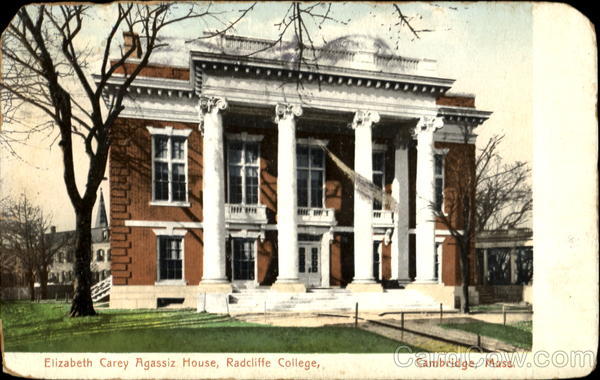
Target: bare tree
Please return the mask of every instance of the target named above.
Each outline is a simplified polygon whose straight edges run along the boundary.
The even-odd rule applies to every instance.
[[[42,216],[41,210],[33,205],[26,196],[21,196],[17,201],[13,202],[8,201],[2,211],[3,227],[3,238],[5,242],[5,250],[17,260],[19,265],[24,271],[24,275],[29,287],[31,301],[34,300],[35,292],[34,294],[38,259],[38,247],[40,232],[40,220]]]
[[[529,181],[532,170],[526,162],[518,161],[508,163],[503,160],[498,151],[498,147],[505,136],[493,136],[479,153],[476,165],[477,180],[476,199],[476,232],[491,230],[504,230],[516,228],[526,223],[529,219],[532,208],[532,193]]]
[[[497,149],[503,137],[493,136],[483,148],[476,152],[474,145],[469,144],[472,137],[472,127],[462,124],[463,147],[450,150],[445,159],[445,183],[444,200],[442,208],[430,205],[437,220],[441,222],[448,230],[458,246],[461,282],[460,309],[463,313],[469,313],[468,287],[470,283],[470,268],[474,267],[472,252],[475,244],[476,234],[487,226],[494,226],[494,228],[512,228],[526,221],[531,207],[531,190],[527,183],[530,170],[525,162],[503,163]]]
[[[212,10],[211,5],[165,3],[161,4],[118,3],[115,18],[107,32],[100,65],[100,74],[95,86],[87,72],[89,52],[78,43],[85,21],[89,19],[90,6],[84,5],[41,6],[21,8],[3,35],[2,51],[7,69],[0,87],[13,104],[17,102],[25,103],[36,108],[47,116],[51,123],[45,124],[45,128],[57,126],[59,130],[59,145],[62,150],[65,186],[76,216],[76,228],[75,289],[70,316],[95,315],[91,297],[91,275],[90,266],[92,209],[96,200],[97,190],[104,176],[110,143],[111,128],[123,109],[123,100],[130,85],[147,65],[153,52],[163,46],[160,41],[161,32],[168,26],[190,18],[219,17],[219,13]],[[77,186],[74,164],[74,139],[79,139],[88,157],[85,188],[82,194]],[[126,49],[120,48],[119,59],[113,60],[109,59],[121,29],[133,36],[138,35]],[[102,96],[111,78],[119,78],[121,82],[119,89],[106,106]],[[218,33],[223,33],[233,27],[254,5],[241,12],[238,18],[226,24]],[[135,66],[126,68],[126,61],[141,50],[143,44],[143,49]],[[84,94],[81,98],[72,96],[74,86]]]
[[[117,3],[114,19],[107,29],[99,64],[99,73],[94,84],[88,73],[90,51],[82,43],[82,32],[93,8],[88,5],[33,6],[21,8],[2,36],[3,76],[0,86],[6,119],[16,123],[21,121],[13,114],[24,103],[36,109],[48,118],[36,126],[23,123],[22,136],[2,134],[0,142],[9,146],[18,139],[25,142],[32,132],[59,130],[58,139],[62,154],[63,177],[68,196],[76,215],[75,260],[75,291],[69,315],[75,316],[95,315],[91,297],[90,253],[91,249],[91,216],[98,188],[104,176],[111,139],[112,126],[124,108],[123,101],[132,83],[148,64],[153,53],[162,47],[161,37],[166,27],[192,18],[219,20],[221,27],[203,36],[209,38],[228,32],[254,8],[255,3],[241,10],[231,21],[222,21],[222,11],[215,11],[211,3],[202,4],[192,3],[179,4],[175,3]],[[313,38],[306,23],[308,19],[313,20],[315,28],[320,28],[323,22],[336,20],[331,16],[331,4],[293,2],[279,25],[279,41],[292,29],[297,42],[297,63],[306,62],[304,52],[307,41],[314,48]],[[82,145],[88,157],[84,191],[78,188],[74,162],[74,150]],[[120,82],[117,91],[105,105],[103,95],[114,78]],[[132,43],[125,47],[118,45],[117,39],[122,30],[132,37]],[[117,59],[109,59],[118,46],[119,51]],[[137,57],[134,65],[129,65],[129,58]],[[408,19],[403,19],[402,25],[408,24]]]

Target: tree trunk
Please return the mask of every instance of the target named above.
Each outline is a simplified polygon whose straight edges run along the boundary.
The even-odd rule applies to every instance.
[[[468,292],[469,282],[469,262],[468,258],[469,254],[469,244],[461,244],[460,251],[460,258],[461,280],[460,309],[461,313],[467,314],[470,312]]]
[[[32,271],[28,271],[27,275],[28,277],[28,282],[30,294],[30,299],[31,301],[35,301],[35,277],[33,272]]]
[[[76,210],[76,233],[74,275],[74,281],[73,283],[74,291],[70,313],[70,317],[89,316],[96,315],[91,296],[91,271],[90,267],[91,253],[91,229],[92,207],[86,207],[81,210]]]
[[[39,275],[40,287],[40,295],[41,299],[47,299],[48,297],[47,284],[48,286],[48,268],[46,267],[40,267],[38,270]]]

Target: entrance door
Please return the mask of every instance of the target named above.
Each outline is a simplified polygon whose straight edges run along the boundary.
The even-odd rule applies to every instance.
[[[255,243],[254,239],[233,238],[231,246],[232,266],[232,282],[236,288],[248,288],[255,287]]]
[[[320,247],[318,242],[313,242],[307,243],[303,242],[299,242],[299,280],[304,283],[307,288],[321,287],[321,266]]]

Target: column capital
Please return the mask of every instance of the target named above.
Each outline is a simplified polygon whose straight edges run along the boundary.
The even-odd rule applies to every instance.
[[[213,110],[222,111],[228,107],[228,103],[224,97],[217,97],[215,96],[211,97],[205,96],[201,96],[198,103],[200,112],[202,114],[213,112]]]
[[[352,125],[352,129],[356,129],[360,127],[364,127],[371,128],[372,124],[376,123],[380,121],[380,117],[379,113],[374,111],[370,111],[358,110],[355,114],[354,119]]]
[[[444,125],[442,117],[426,116],[422,116],[419,120],[417,124],[413,130],[413,136],[415,136],[422,132],[434,132],[440,128]]]
[[[200,122],[199,123],[199,130],[203,136],[204,134],[204,123],[206,115],[210,113],[215,112],[223,111],[228,108],[228,103],[224,97],[216,97],[200,96],[198,104]]]
[[[303,110],[301,106],[296,104],[286,103],[278,103],[275,108],[275,123],[279,123],[280,119],[281,120],[287,119],[295,117],[299,117],[303,114]]]

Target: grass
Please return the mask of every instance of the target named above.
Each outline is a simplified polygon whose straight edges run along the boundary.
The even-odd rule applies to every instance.
[[[92,317],[70,318],[66,316],[70,305],[64,303],[48,302],[41,303],[21,302],[1,302],[0,307],[0,317],[3,323],[5,350],[15,352],[228,352],[351,353],[392,353],[401,343],[363,330],[346,327],[322,327],[308,328],[278,327],[242,322],[223,315],[200,313],[190,310],[129,310],[97,309],[98,315]],[[414,351],[424,351],[413,346]]]
[[[441,327],[460,330],[493,338],[513,345],[525,349],[531,349],[532,343],[532,321],[524,321],[505,325],[478,321],[477,322],[461,323],[454,323],[442,324]]]

